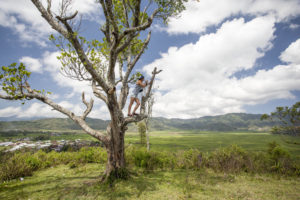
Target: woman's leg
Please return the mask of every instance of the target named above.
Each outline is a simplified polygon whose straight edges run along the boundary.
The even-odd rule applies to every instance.
[[[130,101],[128,109],[128,116],[131,116],[131,109],[132,105],[134,102],[135,98],[131,97],[130,100]]]
[[[139,106],[140,106],[140,102],[138,98],[134,98],[134,99],[136,103],[136,105],[133,111],[133,114],[137,114],[135,113]]]

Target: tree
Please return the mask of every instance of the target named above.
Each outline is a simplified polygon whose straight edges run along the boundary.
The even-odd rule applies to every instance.
[[[261,116],[261,120],[268,120],[266,119],[273,121],[274,119],[278,119],[283,124],[280,126],[276,126],[272,128],[272,133],[278,134],[283,133],[281,134],[299,135],[300,133],[300,102],[296,102],[295,104],[290,107],[276,107],[276,110],[269,115],[268,114],[264,114]]]
[[[153,106],[155,102],[154,99],[154,95],[152,91],[151,92],[148,99],[146,103],[147,111],[147,117],[145,118],[146,132],[146,141],[147,151],[150,151],[150,147],[149,134],[150,120],[152,116],[152,112]]]
[[[137,122],[146,118],[145,108],[145,104],[149,97],[155,77],[161,71],[154,68],[150,82],[146,94],[142,99],[140,110],[140,115],[132,117],[125,117],[122,111],[125,105],[129,90],[128,83],[136,77],[132,75],[133,69],[148,45],[152,33],[149,31],[147,37],[143,39],[141,32],[150,28],[155,18],[161,18],[166,24],[170,16],[178,16],[185,8],[183,3],[188,0],[149,0],[142,9],[142,0],[97,0],[103,11],[105,18],[105,23],[100,29],[103,36],[102,41],[95,40],[87,41],[78,31],[78,26],[81,22],[77,19],[78,11],[70,15],[69,10],[72,0],[62,0],[59,13],[58,15],[53,12],[51,0],[47,0],[47,7],[42,4],[40,0],[31,0],[31,1],[51,27],[60,34],[58,38],[53,35],[50,36],[50,40],[54,42],[61,52],[61,54],[58,58],[61,62],[63,66],[62,72],[69,77],[81,81],[89,81],[93,90],[95,97],[103,101],[107,106],[111,120],[107,128],[106,133],[93,129],[86,123],[85,119],[91,111],[93,107],[94,100],[86,101],[84,92],[82,95],[82,102],[86,105],[86,109],[82,115],[78,116],[69,110],[51,100],[45,91],[32,88],[28,81],[30,74],[22,63],[18,64],[14,63],[6,67],[2,67],[0,77],[3,91],[7,94],[0,94],[0,98],[8,100],[20,100],[24,102],[26,100],[36,99],[48,105],[67,116],[75,122],[87,133],[102,142],[106,149],[108,156],[107,164],[104,178],[122,178],[125,167],[124,144],[124,138],[125,132],[129,123]],[[115,72],[117,68],[121,77],[117,80]],[[120,91],[118,97],[116,90],[119,85]]]
[[[141,120],[138,124],[138,132],[140,136],[140,142],[142,146],[146,145],[146,126],[144,120],[142,122]]]

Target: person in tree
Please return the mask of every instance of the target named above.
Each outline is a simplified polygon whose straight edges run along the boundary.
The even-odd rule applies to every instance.
[[[133,90],[131,93],[130,98],[130,103],[128,109],[128,116],[138,115],[136,113],[136,111],[140,105],[140,101],[141,95],[143,91],[143,87],[144,88],[148,85],[148,81],[145,81],[144,83],[144,76],[142,75],[137,81]],[[131,108],[134,102],[136,102],[136,105],[133,110],[133,111],[131,115]]]

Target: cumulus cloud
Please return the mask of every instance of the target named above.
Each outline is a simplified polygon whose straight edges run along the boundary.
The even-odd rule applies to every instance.
[[[41,62],[40,64],[39,60],[34,58],[25,56],[26,57],[22,57],[20,60],[20,62],[24,63],[25,65],[29,70],[29,71],[38,73],[42,73]]]
[[[297,40],[291,44],[290,45],[285,51],[281,53],[280,58],[283,61],[289,63],[300,64],[300,39]]]
[[[39,12],[32,3],[31,1],[27,0],[8,0],[0,0],[1,5],[0,8],[0,25],[9,28],[16,34],[20,37],[21,41],[27,43],[35,43],[41,46],[46,46],[47,37],[54,32],[51,28],[49,24],[42,18]],[[99,7],[94,0],[75,0],[73,5],[71,11],[77,10],[86,18],[95,18],[95,17],[99,11]],[[52,1],[53,6],[52,10],[56,13],[58,13],[59,1]],[[45,0],[42,0],[43,4],[46,5]]]
[[[146,66],[143,69],[149,73],[154,66],[159,66],[164,71],[159,75],[156,83],[160,86],[156,94],[156,102],[153,110],[155,116],[188,118],[221,114],[232,112],[244,112],[243,106],[264,103],[272,99],[285,98],[292,98],[294,97],[290,91],[298,89],[300,82],[300,67],[295,58],[290,56],[288,60],[293,63],[289,65],[280,65],[268,70],[260,70],[254,75],[239,79],[235,77],[235,73],[255,68],[255,63],[257,59],[263,57],[265,52],[271,48],[275,30],[274,26],[276,21],[275,17],[267,16],[255,18],[247,23],[243,18],[226,21],[215,33],[202,35],[196,43],[187,44],[179,48],[175,47],[170,47],[168,52],[162,54],[161,58]],[[294,43],[284,52],[289,52],[289,56],[294,50]]]
[[[269,15],[274,16],[277,22],[287,20],[300,14],[300,2],[297,0],[242,0],[244,1],[236,0],[230,0],[214,1],[204,0],[202,1],[188,1],[186,4],[186,10],[182,13],[180,18],[175,18],[171,19],[168,25],[167,31],[172,34],[185,33],[200,33],[205,32],[208,27],[217,25],[221,23],[224,19],[236,16],[243,15],[248,15],[256,17],[261,16]]]
[[[19,107],[15,107],[9,106],[11,107],[5,107],[7,108],[0,109],[0,116],[2,116],[9,117],[14,116],[19,113],[21,112],[21,108]]]

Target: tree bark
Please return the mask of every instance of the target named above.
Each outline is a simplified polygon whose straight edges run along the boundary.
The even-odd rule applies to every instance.
[[[104,180],[123,179],[127,177],[127,174],[124,174],[126,167],[125,159],[124,144],[124,132],[120,133],[119,133],[121,137],[120,138],[116,140],[116,139],[111,140],[106,147],[107,155],[108,159],[107,160],[107,164],[105,173],[103,179]],[[111,133],[115,136],[117,134]]]

